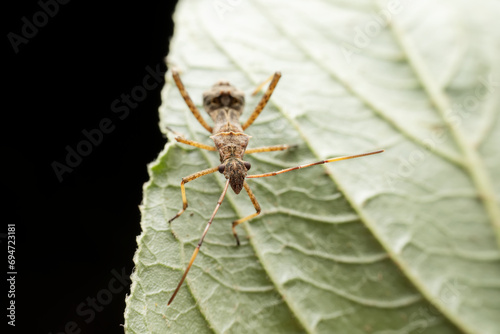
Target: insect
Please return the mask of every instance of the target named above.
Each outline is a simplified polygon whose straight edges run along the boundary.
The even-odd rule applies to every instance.
[[[348,156],[333,158],[263,174],[247,175],[251,167],[250,163],[243,160],[244,155],[265,152],[286,150],[292,147],[291,145],[281,145],[246,149],[251,136],[243,133],[256,119],[264,109],[281,77],[281,73],[277,72],[259,86],[254,93],[258,92],[270,80],[269,86],[256,107],[246,122],[241,124],[239,119],[243,112],[245,103],[244,93],[226,81],[219,81],[203,94],[203,105],[205,110],[214,122],[214,127],[208,125],[191,99],[180,78],[179,72],[174,69],[172,75],[181,95],[194,116],[205,129],[210,132],[215,146],[211,146],[187,139],[171,130],[176,134],[175,141],[210,151],[219,151],[221,165],[200,171],[181,179],[181,191],[183,207],[169,222],[170,223],[184,212],[188,206],[185,188],[185,184],[205,175],[218,172],[224,175],[227,180],[221,195],[184,273],[168,303],[171,304],[183,283],[197,255],[207,233],[218,210],[221,205],[229,186],[238,195],[244,187],[254,207],[256,212],[245,217],[232,222],[232,231],[238,246],[241,244],[236,231],[236,226],[255,217],[261,213],[261,207],[245,179],[268,177],[311,166],[376,154],[384,151],[382,150]]]

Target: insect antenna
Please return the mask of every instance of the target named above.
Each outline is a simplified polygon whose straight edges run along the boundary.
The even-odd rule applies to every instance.
[[[291,171],[312,166],[322,164],[344,160],[346,160],[360,157],[381,153],[385,151],[383,150],[378,150],[376,151],[348,156],[333,158],[316,162],[289,168],[278,171],[261,174],[251,175],[249,175],[245,178],[259,178],[273,176]]]
[[[221,195],[213,212],[198,243],[197,247],[193,253],[188,265],[182,277],[168,303],[167,306],[171,304],[179,290],[187,275],[197,255],[205,237],[219,208],[221,205],[229,186],[229,178],[225,185]]]

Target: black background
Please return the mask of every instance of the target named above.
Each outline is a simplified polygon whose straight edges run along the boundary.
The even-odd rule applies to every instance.
[[[33,23],[33,15],[43,10],[37,0],[8,2],[9,8],[3,8],[5,84],[7,91],[3,96],[2,121],[2,175],[1,182],[4,223],[0,232],[5,274],[7,270],[6,223],[16,223],[16,328],[6,326],[11,333],[123,333],[124,297],[131,287],[113,279],[113,271],[131,273],[133,266],[132,258],[136,248],[136,237],[140,232],[140,217],[139,206],[142,196],[142,184],[148,180],[146,165],[155,159],[166,141],[159,131],[157,110],[160,104],[161,83],[121,121],[110,105],[123,94],[130,94],[134,87],[143,86],[143,79],[148,73],[145,67],[166,69],[164,62],[173,28],[172,17],[176,1],[104,2],[75,0],[59,5],[58,12],[39,28],[37,34],[15,52],[8,38],[9,31],[22,36],[23,16]],[[51,165],[55,161],[65,164],[67,146],[75,149],[85,137],[81,131],[96,129],[103,118],[110,118],[114,127],[70,173],[64,173],[60,183]],[[90,310],[89,301],[99,295],[104,299],[110,281],[116,291],[106,305],[99,305],[91,322],[89,311],[83,317],[76,310],[84,302],[83,310]],[[2,326],[7,324],[7,287],[2,285],[3,310]]]

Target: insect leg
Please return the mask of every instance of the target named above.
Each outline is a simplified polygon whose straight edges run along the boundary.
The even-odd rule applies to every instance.
[[[175,140],[182,143],[210,151],[216,151],[216,148],[212,146],[207,145],[194,141],[185,138],[184,135],[174,130],[167,126],[165,128],[176,135]]]
[[[264,152],[276,151],[280,151],[288,149],[297,147],[299,145],[288,145],[284,144],[286,145],[280,145],[263,147],[247,149],[245,152],[245,154],[259,153]]]
[[[181,185],[181,192],[182,196],[183,208],[172,218],[168,221],[170,223],[177,218],[185,211],[188,206],[184,184],[205,175],[213,173],[217,171],[218,171],[218,167],[214,167],[212,168],[200,171],[186,177],[182,178]]]
[[[182,137],[177,136],[175,139],[176,141],[189,145],[203,149],[211,151],[216,151],[216,148],[213,146],[206,145],[198,142],[186,139]]]
[[[255,88],[251,95],[254,96],[260,91],[262,90],[264,86],[272,80],[274,76],[274,74],[270,76]]]
[[[191,111],[195,117],[204,128],[211,133],[213,131],[211,126],[207,124],[194,104],[183,84],[180,78],[179,72],[175,69],[172,70],[172,75],[175,82],[178,88],[180,93]]]
[[[256,211],[256,212],[246,217],[233,221],[232,226],[232,230],[238,246],[240,245],[240,243],[235,227],[240,224],[246,221],[251,219],[260,214],[261,210],[261,208],[255,196],[251,190],[247,182],[245,181],[243,185],[249,197],[253,204]]]
[[[262,97],[259,103],[255,109],[246,122],[242,125],[242,129],[244,130],[250,126],[252,124],[262,111],[266,105],[272,94],[281,76],[281,72],[275,72],[275,73],[271,82],[268,88],[265,93]]]
[[[219,199],[212,215],[208,222],[206,227],[198,243],[197,247],[193,253],[189,263],[182,277],[168,303],[167,306],[171,304],[179,290],[189,271],[198,253],[201,246],[210,226],[211,226],[213,220],[224,198],[228,188],[229,184],[229,180],[227,180],[223,191]]]

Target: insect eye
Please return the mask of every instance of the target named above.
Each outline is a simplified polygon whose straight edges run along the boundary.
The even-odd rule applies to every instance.
[[[245,161],[244,164],[244,165],[248,172],[249,169],[250,171],[251,165],[250,163]]]
[[[222,165],[219,165],[218,170],[220,173],[223,173],[225,169],[225,165],[224,164],[220,164]]]
[[[218,97],[217,98],[213,98],[211,102],[214,104],[220,104],[220,101]]]

